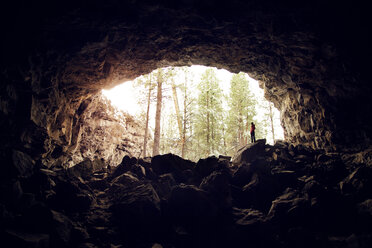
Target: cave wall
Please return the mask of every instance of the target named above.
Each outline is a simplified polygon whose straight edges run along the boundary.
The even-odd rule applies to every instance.
[[[362,3],[345,4],[338,1],[314,1],[307,3],[295,1],[191,1],[63,1],[30,3],[25,1],[12,1],[1,18],[4,37],[1,41],[1,90],[0,107],[3,148],[21,147],[37,158],[49,158],[55,149],[69,150],[77,145],[79,110],[85,100],[93,96],[102,88],[109,88],[160,67],[198,64],[226,69],[232,72],[244,71],[257,80],[265,90],[265,95],[281,112],[281,118],[286,137],[290,142],[306,144],[315,148],[338,149],[360,149],[370,143],[372,122],[367,113],[371,112],[371,104],[368,99],[371,92],[368,76],[368,59],[371,54],[370,43],[370,26],[367,12]]]

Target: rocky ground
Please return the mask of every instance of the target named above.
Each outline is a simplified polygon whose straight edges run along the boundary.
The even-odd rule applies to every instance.
[[[231,161],[229,157],[208,157],[195,163],[170,154],[143,159],[125,156],[119,166],[111,169],[101,160],[86,160],[71,168],[48,168],[30,158],[27,154],[15,150],[2,155],[3,171],[0,175],[1,194],[0,205],[0,227],[1,247],[77,247],[81,248],[106,247],[336,247],[372,247],[372,150],[356,153],[327,153],[323,151],[310,149],[300,145],[294,146],[284,142],[277,142],[274,146],[266,145],[264,139],[241,149]]]

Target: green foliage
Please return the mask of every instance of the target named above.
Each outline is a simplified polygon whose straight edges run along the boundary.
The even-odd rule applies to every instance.
[[[251,92],[248,77],[246,73],[233,74],[230,83],[230,90],[228,95],[223,95],[217,76],[215,67],[206,69],[200,78],[196,79],[188,67],[169,67],[162,70],[163,91],[163,105],[161,117],[160,154],[173,153],[195,161],[202,157],[223,154],[232,156],[240,147],[250,142],[250,123],[254,122],[256,126],[256,139],[265,138],[272,142],[272,117],[272,112],[269,112],[269,102],[260,94],[255,95]],[[157,89],[158,70],[154,70],[152,73],[142,76],[135,81],[139,91],[138,98],[143,110],[139,118],[146,124],[146,110],[150,91],[150,100],[151,108],[148,145],[153,144],[154,120],[155,105]],[[177,112],[175,106],[174,95],[177,95],[179,108]]]
[[[247,78],[245,73],[233,74],[230,84],[230,89],[229,98],[227,99],[229,108],[227,120],[226,142],[228,147],[227,151],[231,155],[240,147],[246,144],[250,141],[250,124],[253,120],[253,118],[256,114],[255,107],[256,101],[254,97],[249,88],[249,82]]]
[[[222,98],[223,94],[219,86],[219,82],[213,69],[207,69],[202,76],[197,88],[199,92],[197,101],[198,107],[194,125],[195,141],[197,141],[199,157],[204,157],[213,154],[218,154],[222,147]]]

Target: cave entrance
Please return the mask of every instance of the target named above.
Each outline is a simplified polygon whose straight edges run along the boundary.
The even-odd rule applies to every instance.
[[[138,77],[132,81],[128,81],[109,90],[102,90],[103,95],[107,97],[115,107],[126,113],[127,116],[132,116],[135,123],[143,132],[141,156],[150,156],[161,154],[172,153],[196,161],[200,158],[212,155],[232,155],[242,146],[251,142],[250,128],[252,121],[256,125],[256,139],[266,139],[268,144],[273,144],[276,139],[284,139],[284,133],[280,123],[280,113],[272,104],[264,98],[264,91],[259,86],[257,81],[251,78],[245,73],[234,74],[226,70],[213,67],[195,65],[193,66],[159,68],[148,74]]]

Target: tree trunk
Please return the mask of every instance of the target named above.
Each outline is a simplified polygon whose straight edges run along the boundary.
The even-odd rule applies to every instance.
[[[187,78],[185,75],[184,93],[184,105],[183,122],[183,126],[182,137],[181,142],[182,140],[181,147],[181,157],[185,158],[186,138],[186,132],[187,114]]]
[[[156,108],[155,125],[154,139],[153,152],[153,156],[159,155],[160,135],[160,122],[161,118],[162,98],[162,77],[160,68],[158,72],[157,85],[157,104]]]
[[[180,138],[181,150],[181,154],[182,152],[183,137],[183,133],[182,122],[180,112],[178,100],[176,87],[173,81],[172,83],[172,89],[173,97],[175,108],[177,120],[179,132]],[[182,155],[181,155],[182,157],[184,156]]]
[[[275,138],[274,129],[273,118],[272,103],[269,103],[269,107],[270,115],[269,114],[271,125],[272,135],[273,141],[273,145],[275,142]]]
[[[209,91],[207,91],[207,121],[206,119],[207,123],[207,144],[208,150],[206,155],[209,156],[210,152],[210,122],[209,118],[210,120],[209,111]]]
[[[143,156],[146,157],[147,155],[147,141],[148,135],[149,117],[150,106],[151,96],[152,87],[151,84],[151,77],[150,80],[149,89],[147,103],[146,121],[145,134],[144,139]]]

